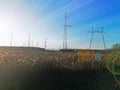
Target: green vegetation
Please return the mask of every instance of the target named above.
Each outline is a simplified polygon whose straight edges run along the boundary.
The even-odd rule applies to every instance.
[[[116,49],[120,50],[120,43],[116,43],[118,44],[114,44],[111,48],[111,49],[115,49],[118,50]]]
[[[110,53],[106,62],[107,69],[113,74],[118,75],[120,75],[120,51],[117,51]]]

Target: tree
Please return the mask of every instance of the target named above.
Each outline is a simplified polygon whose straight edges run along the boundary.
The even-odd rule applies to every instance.
[[[120,49],[120,43],[117,43],[115,44],[110,48],[113,49]]]

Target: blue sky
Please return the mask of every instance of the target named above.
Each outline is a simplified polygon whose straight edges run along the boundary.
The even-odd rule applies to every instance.
[[[118,43],[120,42],[120,0],[0,0],[0,45],[10,46],[10,38],[12,33],[12,37],[13,45],[16,46],[23,46],[21,45],[27,46],[28,40],[28,34],[32,35],[31,36],[31,45],[32,43],[35,47],[38,40],[40,47],[44,47],[44,42],[46,37],[48,39],[47,48],[62,48],[63,38],[63,33],[64,27],[63,29],[64,21],[64,15],[66,11],[69,17],[68,22],[67,20],[68,24],[72,25],[72,27],[68,29],[68,47],[71,48],[88,48],[89,46],[90,41],[91,33],[87,33],[91,30],[91,27],[94,27],[94,30],[101,30],[102,27],[104,27],[105,35],[104,33],[107,48],[110,48],[113,44]],[[100,34],[95,34],[93,40],[92,48],[99,49],[101,49],[105,47],[103,47],[102,38]]]

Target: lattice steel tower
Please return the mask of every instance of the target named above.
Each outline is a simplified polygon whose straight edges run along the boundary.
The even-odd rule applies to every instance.
[[[28,38],[28,47],[32,46],[31,45],[31,35],[29,33]]]
[[[63,42],[63,49],[66,49],[67,51],[67,33],[68,27],[70,27],[72,26],[67,24],[67,20],[69,17],[68,18],[67,13],[65,13],[64,20],[64,29]]]
[[[106,51],[106,45],[104,37],[103,33],[104,35],[104,32],[105,34],[104,29],[103,27],[101,31],[95,30],[94,29],[92,26],[92,31],[89,33],[92,33],[91,36],[90,44],[89,47],[90,50],[92,45],[93,39],[93,37],[95,33],[97,33],[101,34],[102,38],[105,51]]]
[[[47,48],[47,38],[45,38],[45,41],[44,44],[45,42],[44,47],[46,51]]]

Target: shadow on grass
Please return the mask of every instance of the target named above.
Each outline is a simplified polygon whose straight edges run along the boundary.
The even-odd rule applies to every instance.
[[[23,67],[21,66],[9,68],[1,67],[0,70],[0,90],[117,90],[117,88],[115,88],[115,81],[112,75],[108,71],[104,69],[100,69],[96,71],[97,70],[83,70],[85,71],[77,70],[78,71],[62,68],[54,68],[53,66],[49,65],[45,65],[39,66],[40,65],[36,66],[25,66]]]

